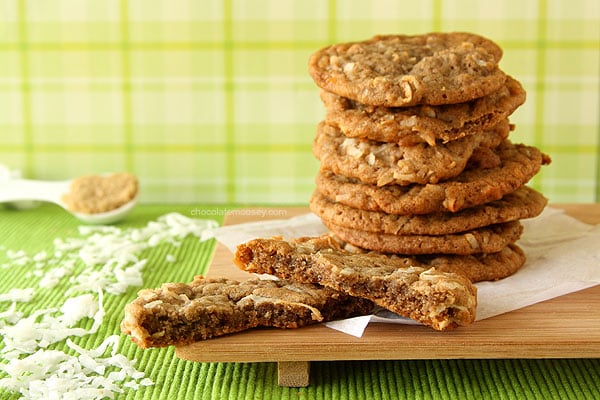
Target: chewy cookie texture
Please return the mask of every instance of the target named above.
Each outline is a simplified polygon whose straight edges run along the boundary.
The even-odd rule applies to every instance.
[[[508,120],[504,120],[496,126],[477,135],[467,136],[447,143],[434,146],[422,143],[411,146],[402,146],[395,143],[386,143],[345,137],[336,126],[323,122],[319,124],[313,146],[313,152],[321,163],[322,167],[338,174],[359,179],[363,182],[383,186],[392,184],[405,185],[415,183],[425,184],[435,183],[455,177],[463,171],[470,160],[475,160],[476,154],[479,154],[478,160],[488,156],[490,149],[498,147],[508,135],[510,131]],[[497,164],[497,160],[491,160],[493,164]]]
[[[385,253],[414,255],[419,254],[450,254],[465,255],[481,253],[492,253],[500,251],[506,246],[516,241],[522,233],[522,225],[517,221],[492,225],[454,234],[434,235],[398,235],[370,232],[343,227],[333,223],[324,221],[325,225],[342,240],[363,248]]]
[[[396,235],[438,235],[453,234],[491,225],[527,218],[538,215],[546,205],[547,201],[540,193],[529,187],[522,187],[498,200],[453,213],[449,212],[432,213],[423,215],[402,215],[357,209],[329,200],[316,190],[310,200],[310,209],[324,221],[351,229],[360,226],[363,231]]]
[[[253,279],[241,282],[225,278],[208,279],[198,276],[190,283],[168,283],[157,289],[146,289],[139,292],[137,298],[125,307],[125,316],[121,324],[121,331],[130,336],[135,343],[143,348],[181,345],[259,327],[296,328],[319,322],[367,314],[374,307],[370,301],[350,296],[331,289],[315,285],[281,280],[277,281]]]
[[[315,52],[309,60],[309,72],[318,86],[326,90],[368,105],[391,107],[408,106],[418,104],[430,104],[434,105],[460,103],[484,96],[502,87],[506,80],[506,75],[497,67],[503,51],[497,44],[480,36],[468,33],[430,33],[423,35],[381,35],[365,41],[359,42],[335,44]]]
[[[281,278],[302,282],[320,284],[350,295],[370,300],[379,305],[400,315],[414,319],[437,330],[447,330],[463,325],[468,325],[474,321],[477,301],[475,286],[463,275],[439,270],[425,266],[416,266],[403,260],[376,253],[352,253],[342,249],[329,235],[317,238],[302,238],[289,242],[277,238],[252,240],[239,246],[235,255],[234,261],[240,268],[249,272],[272,274]]]
[[[347,137],[363,138],[377,141],[397,143],[404,146],[408,146],[423,142],[433,146],[439,141],[443,143],[490,129],[506,118],[525,101],[525,92],[520,83],[508,76],[504,87],[483,97],[462,103],[437,106],[425,105],[389,108],[366,105],[324,90],[319,93],[327,111],[327,120],[337,126]]]
[[[539,170],[541,166],[551,161],[535,147],[507,142],[494,150],[500,161],[496,167],[483,169],[467,169],[456,177],[436,184],[398,186],[400,185],[387,185],[379,187],[365,183],[357,179],[335,174],[328,169],[320,169],[316,179],[317,190],[328,199],[360,210],[379,211],[391,214],[425,214],[449,211],[455,212],[497,200],[525,185]]]
[[[551,159],[534,147],[512,143],[507,136],[516,127],[507,120],[526,99],[525,91],[517,79],[506,74],[498,67],[503,50],[491,40],[472,33],[453,32],[416,35],[385,35],[358,42],[335,44],[314,52],[309,61],[309,73],[320,90],[320,96],[326,110],[325,119],[318,126],[312,149],[321,166],[316,181],[316,189],[310,201],[311,207],[333,234],[356,248],[400,256],[454,255],[512,261],[496,275],[486,275],[491,279],[499,279],[517,270],[524,263],[506,255],[514,253],[523,228],[519,220],[539,216],[547,202],[543,195],[525,185]],[[473,277],[466,263],[464,276]]]

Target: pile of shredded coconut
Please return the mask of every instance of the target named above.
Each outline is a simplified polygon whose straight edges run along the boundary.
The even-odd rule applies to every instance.
[[[96,334],[104,319],[103,295],[121,295],[131,286],[143,286],[142,272],[147,260],[141,257],[142,251],[166,243],[179,247],[186,236],[195,235],[201,242],[212,237],[212,229],[218,227],[214,220],[191,219],[173,212],[163,216],[141,228],[122,229],[112,226],[83,226],[79,228],[80,238],[55,239],[53,252],[44,251],[31,255],[22,250],[13,250],[0,247],[6,257],[0,268],[27,268],[31,270],[24,283],[30,286],[32,279],[38,278],[37,287],[14,288],[5,293],[0,293],[0,392],[7,390],[20,393],[23,399],[49,399],[53,398],[86,399],[114,398],[114,394],[154,384],[135,368],[135,362],[116,352],[119,341],[119,335],[108,336],[96,349],[85,349],[74,343],[73,338]],[[18,310],[18,305],[35,301],[38,292],[53,288],[62,281],[70,284],[61,305],[54,308],[39,309],[28,314]],[[69,348],[65,351],[54,349],[53,343],[64,343]],[[165,257],[167,262],[175,262],[175,257],[170,254]],[[83,328],[86,324],[93,323],[89,329]]]

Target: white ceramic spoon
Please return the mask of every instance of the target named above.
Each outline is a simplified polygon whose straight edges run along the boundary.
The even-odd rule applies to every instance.
[[[116,209],[106,212],[90,214],[71,212],[61,198],[70,191],[71,181],[44,181],[24,179],[10,179],[8,180],[0,180],[0,203],[9,202],[27,201],[30,200],[51,202],[57,204],[83,222],[90,224],[110,224],[125,218],[137,203],[138,196],[136,195],[132,200]]]

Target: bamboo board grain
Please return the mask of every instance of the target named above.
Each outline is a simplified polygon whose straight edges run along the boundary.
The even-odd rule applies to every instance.
[[[352,360],[479,358],[600,358],[600,285],[595,287],[556,298],[491,318],[479,321],[470,326],[447,332],[438,332],[424,326],[398,325],[375,323],[368,326],[362,338],[356,338],[319,325],[292,330],[258,329],[178,347],[176,351],[177,356],[184,359],[203,362],[281,362]],[[207,276],[227,276],[237,279],[249,278],[249,274],[238,269],[231,262],[232,254],[224,247],[218,244]],[[566,213],[587,223],[600,223],[600,204],[567,204],[552,206],[565,209]],[[225,224],[235,224],[265,218],[238,214],[226,218]],[[304,208],[280,208],[276,215],[289,217],[308,211]]]

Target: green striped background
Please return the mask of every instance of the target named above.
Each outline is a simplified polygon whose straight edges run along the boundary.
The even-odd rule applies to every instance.
[[[127,170],[140,176],[144,202],[235,204],[260,203],[306,204],[318,166],[310,151],[316,124],[324,116],[317,89],[307,75],[307,58],[314,50],[334,42],[364,39],[378,33],[420,33],[436,30],[467,30],[489,36],[506,50],[501,67],[524,84],[529,98],[511,120],[518,125],[512,140],[538,146],[555,160],[532,183],[554,202],[587,202],[600,200],[599,90],[600,52],[600,7],[596,0],[554,0],[486,2],[459,0],[400,1],[282,0],[241,1],[137,0],[79,1],[71,0],[0,1],[0,162],[22,170],[27,176],[43,179],[63,179],[87,173]]]

